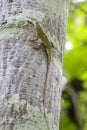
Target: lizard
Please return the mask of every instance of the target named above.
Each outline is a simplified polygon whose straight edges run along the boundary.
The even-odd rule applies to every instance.
[[[49,40],[47,36],[42,29],[41,24],[40,26],[39,22],[36,22],[36,35],[37,35],[35,39],[29,40],[33,42],[38,40],[39,39],[40,39],[42,43],[41,44],[41,45],[37,46],[36,48],[36,46],[33,48],[39,49],[41,47],[42,44],[44,48],[45,48],[47,55],[47,68],[46,77],[44,90],[43,97],[43,104],[45,108],[45,95],[46,89],[48,82],[48,80],[50,69],[51,57],[52,53],[51,55],[52,51],[51,53],[52,47],[54,47],[52,42],[50,41]],[[45,119],[46,119],[46,115],[45,114]],[[45,113],[45,109],[44,112]],[[46,120],[46,121],[47,121],[48,120]],[[48,126],[48,123],[47,124]],[[49,126],[48,127],[49,129]]]

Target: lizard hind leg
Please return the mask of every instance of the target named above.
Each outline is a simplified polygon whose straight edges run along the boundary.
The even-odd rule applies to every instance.
[[[33,45],[33,48],[37,50],[41,48],[42,45],[41,44],[37,45],[39,44],[35,45]]]
[[[43,49],[43,45],[41,41],[38,41],[40,42],[36,44],[36,42],[33,46],[33,48],[37,50],[41,49],[42,47]]]
[[[52,41],[50,41],[50,46],[53,47],[54,47],[54,45]]]
[[[34,42],[38,40],[38,37],[33,38],[35,39],[28,39],[32,42]]]
[[[42,45],[41,40],[38,39],[38,37],[33,38],[35,39],[29,39],[29,42],[30,40],[33,44],[34,42],[33,47],[33,48],[38,50],[39,49],[43,46]]]

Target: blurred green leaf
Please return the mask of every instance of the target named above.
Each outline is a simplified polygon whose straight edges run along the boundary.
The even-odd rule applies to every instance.
[[[73,79],[78,79],[82,81],[82,88],[80,92],[78,94],[76,91],[80,107],[79,109],[81,113],[79,113],[79,118],[82,118],[77,122],[81,121],[81,126],[83,126],[84,127],[80,130],[86,130],[87,128],[87,57],[86,59],[87,51],[87,1],[84,1],[86,2],[74,4],[71,6],[70,15],[68,20],[67,29],[66,43],[65,48],[64,65],[64,74],[67,78],[69,82],[70,83],[71,83]],[[65,97],[64,98],[64,102],[62,102],[62,105],[61,105],[63,109],[62,111],[60,125],[60,130],[66,130],[64,129],[71,130],[79,130],[79,128],[76,128],[74,123],[70,119],[68,114],[67,111],[71,104],[69,100]],[[78,89],[79,87],[77,83]],[[77,127],[79,124],[78,122]],[[72,84],[71,87],[73,87]],[[64,127],[67,126],[66,128]],[[67,90],[67,87],[66,88]]]

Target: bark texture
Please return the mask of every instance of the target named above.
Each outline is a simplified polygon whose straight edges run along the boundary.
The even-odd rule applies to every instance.
[[[64,52],[65,36],[65,31],[67,19],[68,5],[69,0],[20,0],[0,0],[0,39],[0,123],[0,130],[58,130],[59,126],[60,108],[61,97],[62,87],[62,64]],[[43,105],[44,91],[44,87],[47,68],[47,57],[44,47],[36,51],[33,47],[33,43],[29,41],[29,38],[34,38],[36,35],[36,30],[34,25],[29,21],[39,22],[48,38],[54,43],[54,47],[52,50],[52,55],[49,79],[45,94],[45,106]],[[41,41],[38,41],[37,44],[41,44]],[[43,114],[45,109],[45,115]]]

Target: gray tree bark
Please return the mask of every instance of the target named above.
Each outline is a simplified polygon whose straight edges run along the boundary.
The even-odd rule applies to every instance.
[[[62,67],[64,51],[65,37],[67,17],[68,10],[69,0],[13,0],[0,0],[0,130],[58,130],[59,128],[60,107],[62,87]],[[50,72],[47,81],[49,83],[45,86],[47,67],[47,55],[44,47],[36,51],[33,47],[34,44],[39,44],[44,41],[37,40],[39,41],[33,43],[28,39],[35,38],[36,34],[36,29],[33,23],[39,22],[44,32],[47,37],[54,45],[52,49],[52,55],[50,67]],[[45,96],[44,94],[44,90],[46,86]],[[45,100],[45,104],[44,106],[43,100]]]

